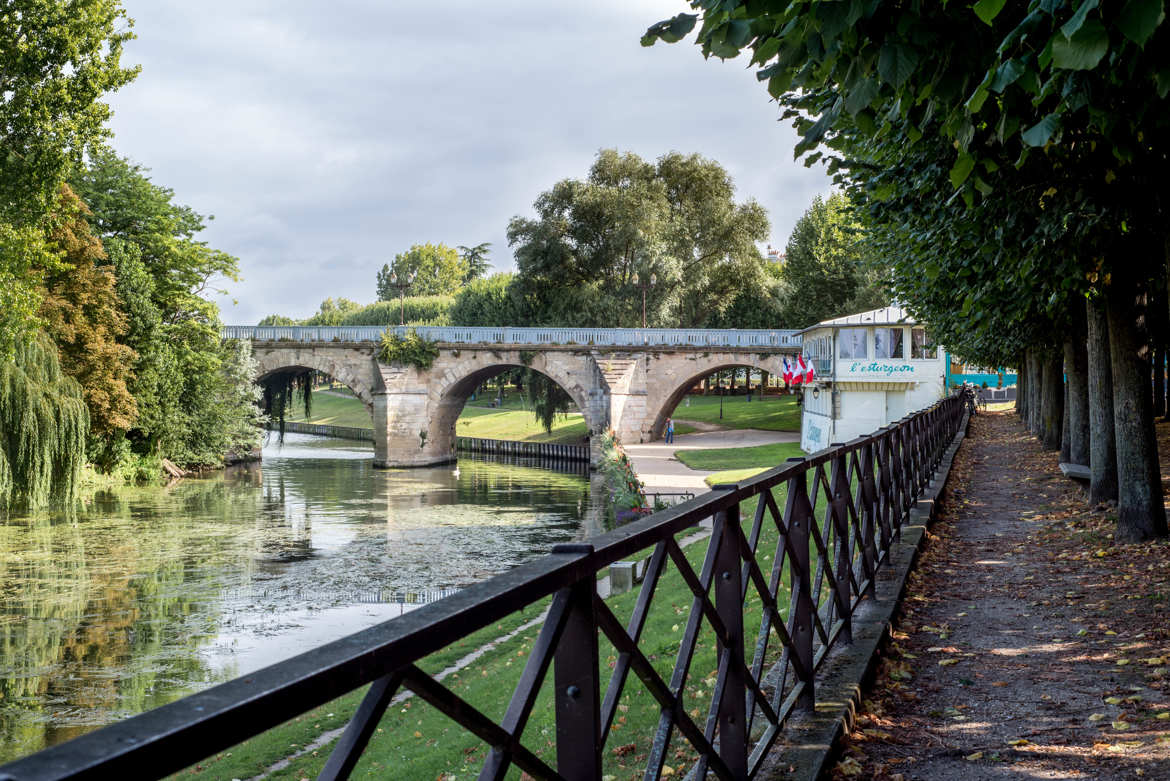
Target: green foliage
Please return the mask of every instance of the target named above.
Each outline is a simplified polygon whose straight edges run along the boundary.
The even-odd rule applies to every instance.
[[[611,499],[613,506],[624,509],[637,509],[645,506],[644,486],[638,478],[628,456],[621,447],[615,433],[611,430],[599,435],[601,457],[598,469],[604,476],[610,488]]]
[[[107,133],[103,125],[110,111],[100,98],[131,80],[138,70],[121,68],[120,59],[124,43],[133,37],[128,31],[128,22],[118,0],[80,0],[70,3],[41,0],[14,0],[5,3],[0,31],[0,169],[0,360],[11,360],[15,343],[40,324],[37,316],[41,303],[41,271],[54,265],[53,253],[49,250],[50,214],[57,204],[58,190],[70,166],[80,159],[83,149]]]
[[[399,283],[405,283],[413,273],[413,281],[406,292],[422,296],[447,296],[456,293],[470,273],[467,261],[454,249],[443,244],[414,245],[406,252],[397,255],[392,264],[384,265],[377,275],[377,294],[380,301],[392,301],[400,298],[400,291],[391,283],[391,276],[395,274]]]
[[[466,268],[463,284],[468,284],[478,279],[485,277],[490,266],[489,258],[491,242],[485,242],[472,247],[460,245],[457,248]]]
[[[74,498],[85,455],[86,436],[89,429],[89,417],[81,387],[61,371],[56,347],[47,335],[38,332],[33,338],[16,343],[13,360],[0,362],[0,510],[16,504],[39,506],[51,500],[63,502]]]
[[[378,356],[380,361],[387,364],[408,365],[424,371],[429,369],[439,354],[439,350],[434,343],[424,339],[413,329],[408,329],[404,337],[393,330],[388,328],[383,334]]]
[[[547,433],[551,433],[557,416],[566,414],[575,406],[572,397],[556,382],[537,371],[526,369],[522,371],[523,383],[528,401],[532,408],[536,419]]]
[[[76,0],[67,3],[51,0],[9,0],[4,4],[0,38],[0,125],[3,129],[0,159],[0,218],[24,224],[34,223],[55,206],[59,184],[88,145],[109,134],[104,125],[111,112],[101,98],[135,78],[138,68],[121,68],[120,59],[125,42],[134,37],[129,31],[130,23],[117,0]]]
[[[405,298],[401,303],[405,312],[405,320],[408,325],[446,325],[449,321],[449,312],[455,302],[451,296],[415,296]],[[398,325],[400,316],[400,301],[379,301],[348,313],[337,325],[352,326]]]
[[[335,299],[331,297],[323,300],[317,312],[306,320],[294,324],[310,326],[339,326],[345,324],[346,318],[361,310],[363,305],[342,297]]]
[[[297,397],[301,400],[305,418],[312,418],[312,395],[314,370],[290,369],[270,374],[261,380],[263,413],[271,421],[276,423],[280,441],[283,442],[286,429],[286,418]]]
[[[450,324],[460,326],[499,326],[520,325],[524,323],[519,310],[517,300],[513,295],[512,284],[515,277],[512,273],[503,272],[493,274],[489,277],[472,280],[459,291],[449,312]]]
[[[89,220],[92,230],[101,240],[115,270],[117,290],[128,320],[123,343],[138,354],[128,386],[138,405],[138,417],[126,435],[135,454],[164,456],[183,466],[217,465],[239,431],[249,428],[253,413],[245,407],[231,402],[251,386],[251,380],[232,372],[233,349],[221,341],[218,307],[206,298],[223,279],[237,279],[237,259],[213,248],[198,238],[207,221],[189,207],[175,203],[172,190],[153,184],[142,167],[104,148],[92,150],[88,166],[75,172],[70,184],[92,211]]]
[[[65,264],[44,271],[46,288],[40,312],[47,332],[55,340],[65,374],[80,382],[88,408],[92,434],[90,451],[99,467],[108,472],[116,460],[117,444],[110,451],[106,443],[116,443],[133,424],[137,414],[137,405],[126,384],[133,378],[132,366],[137,356],[131,348],[119,342],[129,327],[116,290],[114,269],[109,265],[101,244],[92,234],[85,219],[86,209],[68,185],[62,185],[59,212],[52,239]]]
[[[273,314],[264,317],[259,321],[258,326],[293,326],[302,325],[301,321],[283,315]]]
[[[817,196],[810,207],[796,224],[786,247],[786,259],[781,272],[784,289],[782,307],[785,325],[795,328],[804,328],[823,320],[874,307],[860,306],[859,295],[866,287],[866,269],[864,261],[863,230],[846,196],[835,192],[826,199]],[[877,302],[875,306],[888,304],[888,299]]]
[[[656,283],[646,291],[647,324],[657,327],[702,325],[713,313],[721,312],[742,288],[763,274],[764,262],[755,244],[765,238],[770,227],[764,210],[754,201],[736,204],[732,179],[719,164],[696,155],[666,154],[652,164],[633,154],[602,149],[585,180],[562,180],[536,199],[536,218],[514,217],[507,232],[519,268],[511,288],[523,323],[532,325],[633,326],[641,324],[642,291],[633,280],[656,277]]]

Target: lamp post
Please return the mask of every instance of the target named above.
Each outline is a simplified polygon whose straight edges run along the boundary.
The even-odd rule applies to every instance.
[[[651,287],[656,284],[656,273],[651,273],[649,280],[644,281],[640,281],[639,275],[636,271],[632,277],[632,282],[634,286],[640,288],[642,292],[642,327],[644,330],[647,326],[646,313],[646,300],[647,290]]]
[[[400,278],[396,272],[392,272],[390,276],[390,285],[398,290],[400,295],[400,326],[405,326],[404,315],[404,299],[405,291],[413,285],[417,271],[412,271]]]

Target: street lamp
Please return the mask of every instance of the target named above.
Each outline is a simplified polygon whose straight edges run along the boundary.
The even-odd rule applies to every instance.
[[[390,276],[390,285],[398,290],[400,295],[400,326],[405,326],[404,315],[404,299],[405,291],[413,285],[418,270],[414,270],[400,278],[396,272],[392,272]]]
[[[639,274],[635,272],[632,277],[632,282],[635,287],[639,287],[642,292],[642,329],[647,328],[646,313],[646,297],[648,288],[656,284],[656,273],[651,273],[649,280],[640,282]]]

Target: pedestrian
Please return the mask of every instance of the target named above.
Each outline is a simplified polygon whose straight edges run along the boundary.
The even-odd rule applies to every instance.
[[[673,443],[674,429],[673,419],[668,417],[666,424],[665,435],[665,441],[668,445]]]

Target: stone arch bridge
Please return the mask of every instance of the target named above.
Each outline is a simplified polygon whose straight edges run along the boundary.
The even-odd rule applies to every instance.
[[[377,358],[383,327],[228,327],[223,330],[224,338],[249,339],[259,366],[258,381],[272,374],[298,368],[319,370],[345,384],[364,402],[374,423],[375,465],[385,467],[427,466],[455,460],[455,425],[466,401],[482,382],[515,366],[531,368],[556,381],[572,398],[583,415],[589,431],[594,465],[598,454],[597,435],[612,427],[624,442],[641,442],[660,438],[667,418],[694,383],[720,369],[747,366],[782,375],[782,358],[800,352],[800,334],[787,330],[502,328],[419,327],[412,329],[439,348],[439,355],[429,369],[383,364]]]

